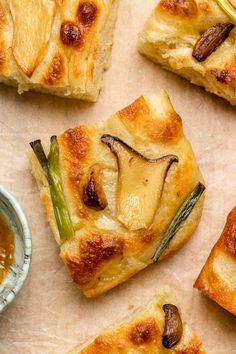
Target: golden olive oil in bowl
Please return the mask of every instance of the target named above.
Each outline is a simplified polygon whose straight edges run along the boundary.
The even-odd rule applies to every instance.
[[[21,289],[27,277],[29,270],[31,259],[32,249],[31,240],[31,236],[27,220],[21,207],[13,196],[0,185],[0,312],[13,300]]]
[[[8,224],[6,219],[4,215],[0,212],[0,284],[2,283],[6,276],[14,260],[15,245],[13,232]]]

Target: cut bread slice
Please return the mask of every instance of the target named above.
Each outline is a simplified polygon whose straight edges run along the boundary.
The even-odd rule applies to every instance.
[[[56,138],[52,137],[51,150],[56,149],[59,156],[59,168],[55,167],[55,161],[49,153],[49,166],[43,156],[39,140],[31,144],[44,165],[40,164],[34,153],[30,155],[32,170],[38,184],[42,201],[54,235],[61,248],[61,256],[75,282],[89,298],[101,294],[123,282],[158,259],[163,259],[181,247],[194,232],[200,220],[204,198],[202,185],[203,179],[190,145],[184,135],[181,119],[174,110],[166,93],[162,91],[149,97],[140,97],[130,105],[115,114],[102,124],[81,126],[68,130]],[[199,190],[196,198],[189,197],[193,190]],[[186,199],[190,205],[186,206]],[[184,207],[184,211],[179,210]]]
[[[161,0],[153,11],[138,39],[138,45],[139,51],[153,61],[160,64],[166,69],[171,71],[187,79],[196,85],[203,86],[206,90],[216,94],[224,98],[234,105],[236,104],[236,48],[235,44],[236,36],[236,29],[233,22],[218,5],[216,1],[212,0]]]
[[[162,354],[169,353],[173,354],[188,353],[201,354],[205,353],[200,340],[191,328],[182,320],[179,308],[175,296],[169,287],[162,287],[156,293],[152,301],[142,308],[140,308],[129,317],[105,330],[95,337],[89,339],[68,352],[68,354],[117,354],[121,353],[150,354]],[[167,336],[165,327],[171,324],[171,330]],[[168,309],[168,319],[165,317]]]
[[[236,316],[236,206],[228,216],[226,224],[222,233],[218,241],[212,250],[198,278],[195,283],[194,287],[201,291],[205,295],[217,302],[221,306]]]
[[[96,101],[102,85],[102,73],[109,65],[113,36],[113,32],[116,20],[118,4],[118,0],[94,0],[90,1],[84,0],[71,1],[37,0],[25,0],[21,1],[13,0],[8,1],[4,0],[0,5],[0,39],[1,43],[0,64],[0,81],[18,87],[19,93],[31,90],[54,94],[60,96],[90,101]]]

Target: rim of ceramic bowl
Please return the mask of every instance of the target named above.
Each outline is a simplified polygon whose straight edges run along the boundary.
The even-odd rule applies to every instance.
[[[14,285],[10,292],[2,300],[0,304],[0,313],[8,305],[10,304],[22,288],[25,281],[28,275],[31,262],[32,250],[32,245],[31,234],[28,222],[22,208],[13,195],[7,191],[4,187],[0,185],[0,196],[2,196],[5,201],[10,207],[11,211],[15,213],[14,217],[18,220],[22,230],[22,234],[24,246],[24,260],[23,265]]]

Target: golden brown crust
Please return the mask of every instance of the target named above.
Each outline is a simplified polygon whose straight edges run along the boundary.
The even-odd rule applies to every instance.
[[[183,134],[181,118],[174,111],[166,93],[162,90],[160,93],[149,97],[141,97],[126,108],[120,111],[103,124],[98,126],[92,125],[83,126],[68,130],[57,138],[60,149],[60,168],[64,192],[75,231],[75,236],[61,245],[61,256],[74,280],[83,290],[87,297],[97,296],[126,280],[152,262],[151,258],[162,239],[164,233],[180,206],[199,181],[203,181],[191,148]],[[118,137],[144,156],[148,158],[158,158],[168,155],[177,155],[179,162],[173,163],[169,169],[162,186],[160,201],[154,210],[153,216],[144,228],[132,229],[117,218],[117,210],[118,176],[119,170],[116,158],[107,145],[101,142],[101,137],[105,134],[111,134]],[[199,201],[186,222],[163,254],[162,259],[168,256],[184,244],[194,231],[200,219],[204,200],[204,195]],[[86,191],[93,200],[85,199],[85,190],[91,177],[91,172],[95,169],[98,173],[93,174],[92,187]],[[34,173],[38,181],[38,174]]]
[[[82,239],[79,245],[79,257],[73,256],[69,254],[68,255],[64,255],[64,259],[67,265],[73,280],[78,285],[82,287],[87,284],[91,281],[98,270],[99,266],[100,268],[104,262],[109,261],[114,257],[118,256],[122,256],[123,251],[124,247],[124,240],[110,234],[102,234],[98,232],[97,233],[93,232],[89,236]]]
[[[89,137],[85,127],[82,127],[84,126],[72,129],[68,129],[65,133],[62,134],[60,138],[60,142],[68,147],[68,153],[72,158],[72,155],[75,159],[80,160],[84,158],[88,152],[88,150],[90,143]]]
[[[193,0],[161,0],[159,4],[158,5],[158,9],[167,11],[173,15],[175,16],[191,18],[196,16],[198,12],[198,9],[195,1]]]
[[[0,4],[0,75],[3,75],[8,76],[9,72],[9,62],[8,64],[9,58],[9,51],[7,46],[7,42],[6,33],[8,31],[7,20],[7,16],[6,11],[3,5],[4,4]]]
[[[212,69],[211,72],[213,74],[217,81],[223,84],[235,84],[236,82],[236,63],[235,56],[232,61],[226,64],[224,69]]]
[[[164,141],[170,141],[174,139],[179,137],[182,133],[182,122],[179,116],[174,110],[170,110],[167,115],[163,121],[158,121],[153,118],[153,114],[150,109],[145,100],[144,97],[140,97],[131,104],[122,110],[118,112],[118,116],[126,127],[131,131],[137,127],[142,126],[145,130],[146,135],[151,139],[155,141],[160,139]]]
[[[58,53],[57,53],[52,60],[52,61],[43,79],[43,83],[47,85],[53,85],[58,83],[64,75],[65,69],[65,65],[63,56]]]
[[[218,247],[219,247],[226,250],[225,251],[232,255],[232,256],[236,261],[236,206],[230,213],[228,216],[226,224],[220,239],[218,242]]]
[[[61,96],[82,99],[90,101],[96,101],[102,85],[102,73],[108,66],[113,34],[119,0],[94,0],[62,1],[48,0],[44,1],[38,0],[24,0],[20,1],[11,0],[1,2],[0,7],[0,64],[1,82],[18,86],[19,93],[32,89],[38,91],[55,94]]]
[[[155,341],[156,338],[159,334],[159,329],[156,322],[155,318],[146,318],[146,319],[135,324],[131,329],[128,335],[129,339],[133,344],[138,346],[140,345],[144,345],[151,342]]]
[[[235,62],[236,50],[234,45],[236,38],[236,29],[234,28],[227,37],[206,59],[199,61],[193,56],[193,50],[195,45],[204,32],[213,26],[228,23],[232,23],[232,21],[217,4],[214,0],[161,0],[152,13],[139,37],[138,43],[139,51],[153,61],[160,64],[166,69],[174,72],[187,79],[193,83],[202,86],[207,90],[227,99],[232,104],[236,104],[235,88],[236,84]]]
[[[65,132],[59,137],[59,142],[61,149],[61,160],[65,170],[66,180],[65,182],[69,191],[69,197],[75,201],[74,205],[76,212],[85,216],[86,214],[80,197],[82,192],[82,180],[85,173],[83,169],[83,164],[87,157],[91,148],[91,143],[90,130],[84,126],[83,126],[72,129],[69,129]]]
[[[112,326],[94,338],[89,339],[88,341],[76,347],[67,354],[100,354],[131,353],[143,354],[158,353],[163,354],[168,351],[172,354],[204,354],[201,342],[194,332],[183,322],[183,333],[179,342],[167,351],[162,344],[162,338],[164,329],[165,319],[164,312],[162,308],[164,304],[168,303],[177,306],[175,297],[169,288],[163,287],[157,291],[155,298],[144,307],[139,309],[129,317],[118,324]]]
[[[212,250],[198,278],[195,283],[194,287],[201,291],[205,295],[216,301],[220,305],[233,314],[236,315],[236,278],[235,274],[236,268],[236,206],[228,216],[226,224],[222,233],[218,241]]]

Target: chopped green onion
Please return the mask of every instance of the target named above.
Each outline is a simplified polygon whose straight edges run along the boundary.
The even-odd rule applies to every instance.
[[[225,13],[230,19],[236,23],[236,12],[234,6],[229,2],[231,1],[225,0],[216,0],[216,1],[219,6]]]
[[[60,171],[59,160],[59,147],[56,136],[52,136],[51,139],[50,151],[47,159],[40,140],[35,141],[30,143],[30,144],[44,172],[44,174],[48,182],[56,221],[61,240],[64,241],[68,239],[74,235],[74,231],[68,208],[63,191]]]
[[[177,212],[175,216],[171,222],[168,228],[163,237],[163,239],[160,245],[156,251],[152,259],[153,262],[157,262],[161,256],[168,246],[170,242],[179,230],[181,226],[186,220],[195,206],[200,197],[204,191],[205,190],[205,186],[201,183],[199,182],[194,189],[187,197]]]

